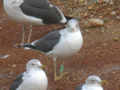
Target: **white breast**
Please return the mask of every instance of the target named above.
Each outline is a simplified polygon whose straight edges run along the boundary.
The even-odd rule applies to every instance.
[[[84,85],[82,88],[82,90],[103,90],[103,88],[99,85]]]
[[[56,45],[52,52],[52,54],[59,57],[63,57],[70,56],[78,52],[82,46],[83,40],[82,36],[80,32],[70,33],[67,32],[67,35],[66,32],[62,32],[61,34],[62,36],[60,40],[60,44],[59,42],[58,45]]]
[[[41,72],[35,72],[37,71],[33,72],[35,71],[31,72],[33,74],[28,74],[25,78],[24,76],[24,81],[23,82],[19,88],[16,90],[47,90],[48,82],[47,76],[46,76],[45,72],[41,70]]]

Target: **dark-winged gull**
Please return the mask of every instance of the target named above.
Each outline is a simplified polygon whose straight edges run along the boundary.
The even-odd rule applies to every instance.
[[[47,90],[48,84],[48,80],[46,74],[43,70],[42,67],[43,69],[44,65],[42,65],[38,59],[33,59],[29,61],[26,66],[26,71],[23,73],[17,76],[16,80],[14,81],[10,88],[10,90]]]
[[[68,21],[65,28],[58,30],[53,31],[44,36],[38,40],[33,41],[31,44],[26,44],[24,45],[25,49],[26,47],[31,49],[38,50],[46,54],[47,55],[51,56],[53,57],[54,65],[54,79],[57,80],[58,80],[59,77],[60,79],[61,75],[63,76],[63,74],[61,74],[60,75],[60,76],[57,76],[56,73],[56,58],[59,57],[66,57],[71,56],[78,52],[82,46],[83,42],[82,34],[81,34],[78,20],[74,19],[72,19]]]
[[[31,28],[29,34],[28,38],[28,42],[30,42],[30,39],[32,30],[32,25],[39,25],[54,24],[62,24],[67,22],[67,19],[71,18],[69,17],[65,17],[63,13],[58,7],[53,5],[47,0],[3,0],[3,3],[5,11],[10,18],[15,21],[19,22],[23,24],[22,42],[23,44],[24,42],[25,28],[25,24],[28,23],[31,25],[30,28]]]
[[[85,82],[85,84],[77,86],[75,90],[104,90],[102,86],[102,85],[105,80],[100,80],[102,79],[98,76],[94,75],[90,75],[90,77],[89,75]]]

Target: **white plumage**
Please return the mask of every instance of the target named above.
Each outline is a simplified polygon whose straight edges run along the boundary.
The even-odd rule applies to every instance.
[[[47,55],[52,54],[54,56],[60,57],[64,57],[73,55],[79,51],[82,46],[83,42],[83,40],[80,30],[80,28],[76,28],[76,26],[74,26],[73,29],[73,31],[69,31],[70,28],[68,27],[63,30],[60,31],[61,37],[59,43],[55,46],[53,50],[46,54],[49,54]],[[71,27],[73,25],[77,25],[78,23],[77,21],[76,23],[76,19],[74,22],[74,19],[72,19],[70,25],[71,23]]]
[[[44,24],[42,23],[42,19],[33,17],[31,16],[29,16],[25,14],[21,11],[20,6],[24,1],[25,0],[4,0],[4,8],[9,18],[10,18],[15,21],[22,23],[29,23],[37,25],[35,24],[40,25]]]
[[[5,12],[7,13],[8,17],[15,21],[23,24],[22,43],[23,44],[24,44],[25,32],[25,26],[26,24],[30,24],[31,26],[30,25],[30,30],[28,38],[28,43],[30,43],[30,39],[32,32],[32,25],[40,25],[55,24],[63,24],[67,22],[67,20],[63,13],[58,7],[53,5],[47,0],[3,0],[3,4]]]
[[[58,80],[58,78],[61,78],[59,77],[57,78],[56,71],[56,61],[57,57],[62,57],[62,58],[74,55],[75,54],[79,51],[83,44],[83,40],[82,33],[81,33],[79,24],[78,20],[77,20],[73,18],[74,19],[69,20],[67,23],[65,28],[59,30],[53,31],[44,36],[38,40],[33,41],[31,44],[27,44],[23,45],[23,47],[31,49],[38,50],[41,52],[45,53],[46,55],[51,56],[53,57],[54,65],[54,72],[55,80]],[[62,72],[60,76],[63,76],[63,74]]]
[[[103,83],[103,79],[102,81],[99,76],[93,75],[91,75],[86,79],[85,84],[81,85],[83,86],[79,86],[74,90],[104,90],[101,84]]]
[[[22,11],[20,7],[20,5],[26,0],[3,0],[4,8],[8,16],[13,20],[18,21],[16,22],[29,23],[35,25],[43,25],[44,24],[42,18],[39,18],[32,16],[27,15],[23,12]],[[65,23],[67,21],[65,17],[64,16],[64,15],[60,9],[58,7],[54,6],[54,7],[56,7],[59,12],[60,13],[62,18],[60,22],[61,23]],[[51,4],[53,6],[52,4],[49,3],[50,5],[51,8]]]
[[[26,72],[23,73],[19,78],[17,77],[15,81],[12,85],[10,89],[11,90],[47,90],[48,84],[48,80],[45,72],[42,70],[43,66],[39,61],[40,60],[34,59],[31,60],[27,63]]]
[[[82,89],[83,90],[103,90],[103,88],[99,85],[84,85]]]
[[[25,73],[26,75],[22,78],[24,79],[22,83],[17,90],[47,90],[48,82],[45,72],[42,70],[31,70],[27,73]]]

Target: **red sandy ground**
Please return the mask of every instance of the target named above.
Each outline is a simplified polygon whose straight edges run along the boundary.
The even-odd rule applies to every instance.
[[[21,38],[21,24],[16,24],[9,20],[5,14],[2,8],[0,8],[0,54],[9,54],[10,56],[6,59],[0,59],[0,90],[9,90],[9,87],[18,74],[24,71],[26,62],[31,59],[34,58],[40,59],[40,60],[43,64],[47,65],[47,69],[46,70],[49,81],[49,83],[48,90],[74,90],[75,87],[80,84],[84,83],[84,81],[88,76],[89,75],[94,74],[98,75],[103,79],[108,81],[108,83],[104,85],[105,90],[120,90],[120,25],[120,21],[118,20],[111,19],[106,25],[105,23],[105,29],[103,30],[100,28],[92,28],[87,31],[83,28],[82,29],[83,36],[84,40],[84,44],[82,48],[79,53],[78,53],[68,60],[64,60],[65,70],[66,71],[70,73],[67,75],[62,79],[56,82],[53,79],[53,64],[52,59],[49,59],[45,56],[38,52],[30,50],[26,50],[19,48],[15,48],[14,46],[15,44],[20,42]],[[57,27],[53,25],[54,26],[49,26],[45,27],[45,26],[38,27],[34,27],[33,35],[32,36],[32,40],[34,40],[38,39],[46,33],[50,31],[52,29]],[[59,60],[58,59],[58,67],[62,62],[63,61]],[[118,40],[115,40],[116,37],[119,38]],[[79,26],[84,27],[82,24]],[[0,7],[2,7],[1,4]]]

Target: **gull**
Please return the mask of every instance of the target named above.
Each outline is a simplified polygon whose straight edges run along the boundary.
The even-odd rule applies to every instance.
[[[25,26],[26,24],[30,24],[30,29],[28,37],[28,43],[30,42],[30,38],[32,34],[32,25],[41,25],[56,24],[63,24],[67,22],[67,19],[71,18],[68,16],[65,17],[62,11],[56,6],[52,4],[47,0],[4,0],[2,1],[3,3],[4,9],[8,16],[10,18],[15,21],[23,24],[22,35],[22,39],[21,44],[24,44],[25,32]]]
[[[105,81],[106,80],[101,80],[101,78],[99,76],[95,75],[92,75],[88,76],[88,77],[85,82],[85,84],[77,86],[75,90],[104,90],[102,86],[102,85]]]
[[[18,75],[16,79],[13,83],[10,88],[10,90],[47,90],[48,84],[48,80],[46,74],[43,70],[44,65],[42,65],[40,61],[37,59],[32,59],[29,61],[28,62],[26,66],[26,71],[19,75]]]
[[[79,24],[78,20],[73,18],[74,19],[71,19],[67,22],[66,27],[59,30],[55,30],[51,32],[50,32],[46,35],[42,37],[38,40],[33,41],[32,43],[28,44],[27,43],[22,46],[25,48],[37,50],[49,56],[52,56],[53,57],[54,65],[54,79],[55,81],[62,77],[64,74],[61,73],[60,76],[57,76],[56,71],[56,61],[57,57],[68,57],[73,55],[79,51],[82,46],[83,42],[83,40],[82,33],[81,33]]]

